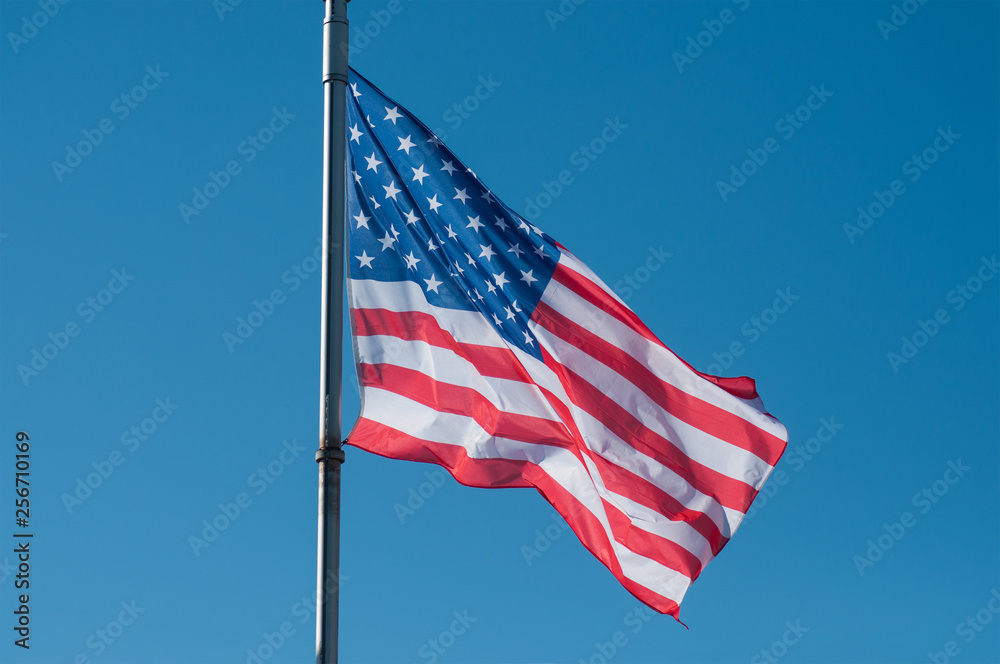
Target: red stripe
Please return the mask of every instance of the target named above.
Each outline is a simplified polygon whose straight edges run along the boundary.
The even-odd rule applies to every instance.
[[[625,497],[654,511],[672,520],[685,522],[706,539],[710,546],[713,555],[717,555],[730,539],[724,536],[715,522],[705,513],[685,507],[681,502],[659,487],[645,479],[607,460],[590,450],[585,450],[588,456],[596,465],[606,488],[610,491]]]
[[[699,558],[676,542],[634,526],[626,513],[607,500],[603,500],[611,529],[617,541],[635,553],[657,561],[679,572],[693,581],[700,575],[703,566]]]
[[[563,315],[544,302],[540,302],[533,313],[532,320],[557,336],[615,371],[638,388],[665,410],[686,423],[711,435],[752,453],[771,465],[775,464],[783,451],[786,443],[727,410],[697,398],[661,379],[641,361]]]
[[[645,426],[643,422],[576,373],[557,361],[543,349],[543,360],[559,377],[573,403],[596,419],[625,443],[670,469],[703,494],[715,499],[724,506],[743,512],[747,510],[757,491],[747,483],[727,476],[690,458],[671,441]],[[539,323],[557,335],[559,329],[550,329],[544,317]]]
[[[430,345],[450,350],[469,361],[481,375],[529,383],[534,383],[527,371],[509,349],[459,342],[447,331],[442,328],[434,316],[421,312],[395,312],[384,309],[353,309],[355,335],[361,336],[387,335],[410,341],[422,341]]]
[[[600,521],[571,494],[538,466],[528,462],[503,459],[476,459],[468,456],[465,449],[456,445],[448,445],[417,438],[362,417],[357,422],[348,439],[348,443],[380,455],[396,459],[436,463],[444,467],[463,485],[483,488],[522,487],[534,486],[560,513],[587,549],[605,565],[625,588],[641,601],[660,612],[671,615],[679,620],[679,607],[677,603],[625,577]]]
[[[631,328],[643,337],[673,353],[666,345],[662,343],[642,321],[627,307],[609,295],[597,284],[564,264],[558,263],[552,278],[572,291],[595,307],[604,311]],[[673,355],[693,372],[697,374],[737,397],[748,400],[759,398],[754,380],[748,377],[719,377],[703,373],[695,369],[681,358],[675,354]]]

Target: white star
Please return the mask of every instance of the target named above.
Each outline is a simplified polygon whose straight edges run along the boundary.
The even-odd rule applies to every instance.
[[[370,196],[369,198],[373,203],[373,208],[377,210],[377,209],[381,207],[379,203],[376,200],[374,196]]]
[[[519,244],[515,243],[508,251],[508,253],[514,253],[519,259],[523,251],[520,249]]]
[[[533,251],[541,258],[546,258],[547,256],[542,245],[538,245]]]
[[[530,229],[526,222],[522,220],[518,227],[524,229],[526,233],[530,234]]]
[[[428,142],[438,147],[443,147],[443,145],[439,138],[435,135],[432,135],[430,139],[427,139],[427,143]]]
[[[378,240],[383,246],[382,251],[392,248],[392,246],[397,240],[387,231],[384,238]]]
[[[424,170],[424,165],[420,165],[420,168],[413,168],[411,167],[414,173],[413,181],[418,181],[422,186],[422,180],[429,176]]]
[[[502,289],[505,284],[510,283],[505,277],[504,272],[497,274],[493,274],[497,286]]]
[[[383,163],[383,162],[377,160],[374,151],[371,156],[365,158],[368,164],[368,170],[374,170],[377,174],[377,167]]]
[[[437,193],[431,198],[427,199],[430,206],[432,212],[436,212],[437,208],[441,207],[443,205],[437,201]]]
[[[350,140],[356,142],[360,144],[360,137],[365,135],[357,129],[358,126],[356,122],[350,129],[352,135]]]
[[[490,191],[485,190],[481,197],[489,204],[496,202],[492,195]]]
[[[457,233],[454,232],[451,226],[452,225],[450,225],[446,227],[448,234],[449,239],[452,239],[457,237]]]
[[[453,263],[460,274],[464,274],[464,269],[457,261]]]
[[[536,226],[534,225],[530,225],[531,229],[536,233],[539,235],[542,235],[542,231]]]
[[[502,327],[502,321],[497,317],[495,313],[492,314],[492,316],[496,326],[501,327]]]
[[[359,183],[361,182],[362,176],[355,171],[352,171],[353,176],[356,182]]]
[[[368,257],[365,251],[363,251],[362,255],[356,257],[360,262],[360,267],[362,268],[367,267],[371,268],[371,262],[375,259],[372,257]]]
[[[454,196],[454,200],[460,200],[464,204],[466,204],[466,200],[470,198],[467,194],[465,189],[461,189],[455,188],[456,196]]]
[[[387,114],[384,120],[391,120],[395,126],[396,120],[402,116],[398,111],[398,106],[391,108],[385,107]]]
[[[526,330],[524,333],[525,339],[525,343],[533,346],[533,341],[530,335]]]
[[[474,291],[476,294],[477,299],[481,301],[485,299],[482,295],[478,293],[478,290],[474,289]]]
[[[409,225],[417,222],[418,218],[412,210],[409,210],[406,215],[406,224]]]
[[[478,179],[478,178],[471,168],[467,168],[467,172],[471,174],[474,178]]]
[[[509,227],[505,220],[501,217],[495,216],[496,222],[495,220],[495,225],[502,231],[506,230]]]
[[[427,292],[430,292],[432,289],[435,293],[439,293],[438,288],[444,282],[437,281],[433,273],[431,279],[423,279],[427,284]]]
[[[452,161],[446,161],[442,160],[443,166],[440,170],[448,171],[451,176],[457,170],[454,166]]]
[[[526,271],[528,272],[521,271],[522,276],[521,280],[526,282],[529,287],[534,282],[539,280],[532,276],[533,270]]]
[[[397,193],[401,193],[401,190],[397,189],[394,182],[390,181],[390,186],[382,186],[386,191],[386,199],[392,198],[395,201]]]
[[[374,128],[374,125],[371,120],[370,115],[366,115],[366,121],[368,125],[372,128]]]
[[[488,281],[486,283],[488,291],[489,294],[493,294],[497,290],[495,285],[492,282]]]
[[[395,230],[394,225],[391,225],[390,230],[394,237],[398,239],[398,237],[400,233],[399,232]]]
[[[495,253],[491,245],[478,245],[481,247],[482,251],[478,257],[485,257],[489,261],[495,254]]]
[[[428,243],[428,250],[431,251],[437,250],[439,247],[435,244],[433,239],[430,239]]]
[[[416,270],[416,264],[421,260],[414,256],[412,250],[405,258],[407,268]]]
[[[357,83],[352,83],[351,86],[353,94],[353,95],[356,99],[361,96],[363,95],[358,91],[357,87]]]
[[[504,311],[507,313],[506,319],[509,320],[515,319],[516,317],[513,311],[508,307],[504,307]]]
[[[357,228],[365,227],[370,229],[366,223],[372,218],[366,216],[362,210],[359,214],[354,217],[358,224]]]
[[[472,265],[476,265],[476,261],[473,259],[469,253],[465,253],[465,255],[468,261],[468,264]]]
[[[397,138],[400,142],[400,146],[397,151],[403,150],[408,156],[410,148],[415,147],[415,144],[410,141],[412,134],[404,138]]]
[[[512,304],[513,309],[517,312],[521,312],[522,311],[518,305],[516,300],[514,300]]]
[[[478,233],[480,228],[484,226],[479,220],[481,218],[478,216],[474,217],[468,216],[470,222],[466,228],[472,228]]]

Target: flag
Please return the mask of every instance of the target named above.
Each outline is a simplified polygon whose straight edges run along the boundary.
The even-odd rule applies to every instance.
[[[534,487],[556,508],[582,542],[632,594],[655,610],[677,617],[686,589],[730,539],[786,446],[786,429],[765,411],[750,378],[718,378],[698,372],[670,351],[606,285],[571,252],[506,205],[421,122],[352,69],[348,89],[348,282],[351,323],[363,407],[348,443],[386,457],[441,464],[462,484],[478,487]]]

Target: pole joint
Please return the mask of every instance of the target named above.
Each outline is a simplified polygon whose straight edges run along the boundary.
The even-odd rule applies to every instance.
[[[343,464],[346,459],[346,455],[340,446],[336,447],[321,447],[316,453],[315,458],[316,462],[320,463],[326,461],[334,461]]]

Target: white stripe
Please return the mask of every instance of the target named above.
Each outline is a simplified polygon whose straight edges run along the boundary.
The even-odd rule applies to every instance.
[[[363,364],[388,364],[420,372],[437,381],[468,388],[477,392],[501,411],[512,414],[544,418],[561,424],[562,420],[535,384],[481,375],[472,363],[451,350],[416,340],[405,340],[392,336],[373,335],[357,337],[358,361]]]
[[[697,490],[686,480],[671,469],[637,450],[606,428],[603,423],[574,405],[571,409],[576,423],[589,448],[613,464],[629,471],[667,493],[687,509],[704,514],[714,522],[724,537],[731,538],[744,513],[720,504],[717,500]]]
[[[660,379],[694,397],[732,413],[759,428],[783,440],[787,440],[787,431],[782,424],[762,411],[759,399],[751,400],[740,399],[693,372],[671,351],[665,347],[649,340],[627,325],[596,307],[553,279],[547,286],[541,300],[562,315],[589,330],[627,354],[640,360]],[[597,283],[605,292],[614,295],[601,282]]]
[[[598,486],[599,491],[610,502],[615,505],[629,518],[632,525],[640,529],[675,543],[683,548],[699,559],[703,566],[714,558],[710,542],[687,522],[671,520],[662,514],[630,499],[607,488],[597,466],[588,458],[584,456],[584,462]]]
[[[648,429],[667,439],[690,459],[735,480],[749,484],[746,478],[753,478],[759,483],[753,488],[758,489],[772,469],[770,465],[752,453],[694,427],[671,414],[629,381],[627,376],[621,374],[538,325],[533,325],[532,330],[539,342],[545,345],[552,355],[584,380],[636,418]]]
[[[625,577],[679,604],[691,580],[665,565],[631,551],[615,539],[601,501],[601,488],[596,485],[587,469],[572,452],[559,447],[523,443],[489,435],[472,418],[441,412],[414,402],[388,391],[371,389],[379,394],[368,402],[364,416],[368,419],[415,437],[442,444],[455,445],[464,448],[469,457],[479,459],[495,458],[530,462],[538,466],[569,493],[600,522]],[[605,492],[605,498],[613,500],[614,496]]]

